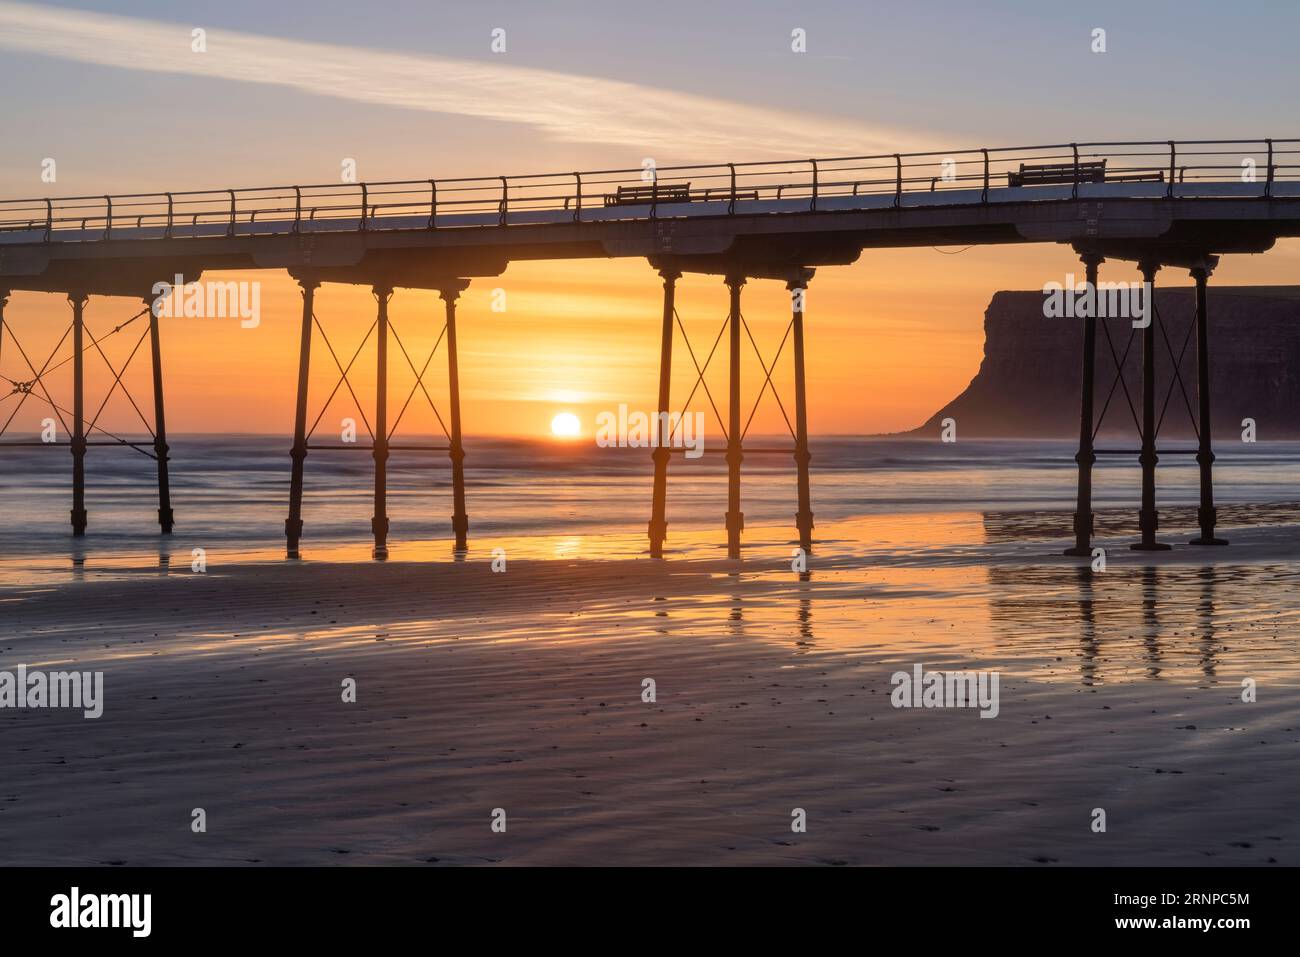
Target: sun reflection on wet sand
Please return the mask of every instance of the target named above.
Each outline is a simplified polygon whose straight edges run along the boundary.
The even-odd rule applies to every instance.
[[[878,661],[989,668],[1092,687],[1114,682],[1158,680],[1205,685],[1249,675],[1296,680],[1300,670],[1285,638],[1300,620],[1295,567],[1268,560],[1275,537],[1268,528],[1241,531],[1229,562],[1197,564],[1198,552],[1180,551],[1160,565],[1139,566],[1120,549],[1110,572],[1098,572],[1057,557],[1050,541],[989,534],[989,520],[979,512],[875,517],[826,525],[806,573],[792,571],[793,544],[787,528],[749,528],[745,560],[738,565],[722,560],[718,535],[699,533],[677,535],[669,561],[651,562],[638,535],[550,536],[480,539],[454,564],[445,541],[398,545],[386,566],[365,561],[363,545],[315,549],[303,563],[288,564],[268,552],[208,555],[208,570],[200,576],[166,552],[153,567],[127,557],[80,559],[71,573],[53,566],[29,574],[29,589],[17,589],[27,605],[62,581],[117,583],[147,590],[149,580],[170,579],[191,598],[217,583],[268,619],[286,620],[285,606],[329,605],[305,633],[264,622],[242,634],[205,617],[201,602],[187,601],[187,615],[158,640],[96,653],[119,661],[166,654],[221,657],[257,645],[267,654],[297,652],[302,642],[338,650],[377,640],[399,643],[460,640],[582,642],[723,637],[789,646],[801,654],[868,654]],[[508,555],[508,572],[492,573],[491,559]]]

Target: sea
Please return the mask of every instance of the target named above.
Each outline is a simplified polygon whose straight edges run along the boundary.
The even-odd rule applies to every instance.
[[[74,540],[69,521],[72,459],[67,447],[0,447],[0,577],[14,581],[78,564],[102,568],[146,562],[190,562],[196,553],[229,561],[282,560],[290,478],[289,438],[263,435],[185,435],[170,437],[170,479],[176,530],[169,537],[158,534],[155,461],[128,447],[93,446],[86,455],[88,531]],[[935,440],[840,436],[812,439],[812,498],[819,536],[850,520],[873,518],[892,548],[976,544],[999,536],[1049,539],[1069,536],[1076,488],[1075,444],[1061,441]],[[466,477],[471,550],[508,545],[516,556],[577,558],[628,557],[645,554],[653,467],[648,449],[602,447],[582,441],[468,438]],[[302,552],[306,560],[363,560],[372,550],[373,462],[368,450],[319,450],[307,457]],[[452,560],[450,465],[446,451],[393,451],[387,469],[390,560]],[[1300,514],[1300,442],[1221,443],[1216,449],[1215,492],[1222,524],[1289,524]],[[669,551],[716,557],[725,547],[726,465],[720,453],[690,459],[677,452],[670,460],[668,486]],[[747,437],[742,486],[746,546],[785,551],[795,536],[796,486],[790,438]],[[1135,535],[1141,475],[1135,457],[1103,455],[1095,466],[1094,501],[1100,534]],[[1181,541],[1194,531],[1199,479],[1194,455],[1166,453],[1157,468],[1162,530]],[[410,437],[403,444],[440,445],[434,437]],[[876,542],[839,543],[868,553]]]

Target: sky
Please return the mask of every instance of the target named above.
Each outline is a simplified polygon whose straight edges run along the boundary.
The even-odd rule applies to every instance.
[[[0,198],[337,181],[344,159],[353,159],[362,180],[411,179],[658,165],[1095,140],[1293,137],[1300,67],[1293,50],[1300,4],[1256,2],[1248,13],[1219,3],[803,3],[351,2],[95,2],[23,4],[0,0]],[[981,361],[983,311],[997,289],[1037,287],[1078,268],[1067,249],[1028,245],[949,250],[867,251],[855,265],[821,269],[807,301],[810,426],[817,433],[871,433],[913,428],[966,386]],[[557,411],[574,411],[590,431],[597,411],[653,407],[658,369],[660,280],[644,261],[595,260],[512,265],[501,278],[475,281],[463,299],[460,325],[463,405],[467,433],[541,435]],[[262,281],[262,322],[250,330],[231,320],[174,320],[163,328],[170,431],[288,432],[292,422],[299,308],[296,288],[283,273],[207,276]],[[48,353],[67,324],[68,305],[56,296],[15,293],[5,315],[33,360]],[[317,312],[339,351],[351,354],[374,314],[368,291],[327,285],[318,296]],[[716,277],[687,277],[678,304],[694,346],[711,343],[727,311],[726,290]],[[440,305],[430,293],[399,291],[392,302],[394,323],[418,366],[441,328]],[[1300,276],[1300,246],[1286,241],[1265,256],[1226,258],[1215,282],[1276,285]],[[788,300],[777,282],[754,282],[745,290],[745,314],[769,363],[787,323]],[[139,311],[128,299],[95,299],[87,315],[96,335]],[[313,376],[313,416],[338,375],[319,348]],[[115,394],[100,424],[128,430],[139,421],[129,403]],[[782,432],[781,412],[769,398],[759,407],[754,432]],[[123,378],[137,396],[148,398],[146,349]],[[96,355],[88,366],[88,391],[99,397],[113,380]],[[47,412],[33,398],[10,429],[36,431]],[[413,380],[396,354],[390,403],[400,405]],[[356,379],[362,397],[373,389],[373,352],[361,352]],[[748,411],[763,374],[750,352],[744,368]],[[694,375],[680,346],[674,371],[682,402]],[[437,428],[431,415],[413,405],[404,426],[417,433]],[[118,366],[135,340],[124,330],[104,347]],[[22,361],[9,346],[0,355],[0,372],[21,379]],[[790,405],[789,351],[773,379]],[[322,420],[326,427],[352,412],[337,400]],[[791,52],[791,31],[806,31],[807,53]],[[437,360],[428,379],[435,396],[446,386]],[[708,380],[716,396],[725,393],[721,361]],[[1093,29],[1106,29],[1106,53],[1091,51]],[[42,181],[44,160],[56,160],[57,182]],[[207,52],[190,48],[195,28],[205,30]],[[490,309],[496,288],[507,293],[505,312]],[[505,52],[491,51],[496,29],[505,30]]]

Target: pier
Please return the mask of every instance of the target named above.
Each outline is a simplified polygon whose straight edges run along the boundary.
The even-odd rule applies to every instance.
[[[310,521],[303,513],[303,485],[310,452],[369,451],[374,461],[374,556],[388,555],[387,460],[393,450],[446,455],[451,471],[453,548],[464,551],[469,536],[455,302],[474,279],[501,275],[510,263],[524,260],[640,258],[663,279],[656,437],[648,528],[650,555],[663,557],[672,446],[667,430],[673,348],[688,349],[697,374],[690,396],[703,387],[725,437],[728,503],[722,519],[729,557],[740,558],[744,527],[742,475],[747,454],[791,455],[796,473],[794,524],[802,549],[815,547],[808,434],[804,295],[817,270],[852,264],[872,249],[927,246],[1050,243],[1068,248],[1095,290],[1103,264],[1129,263],[1150,289],[1167,271],[1187,271],[1196,284],[1196,318],[1180,343],[1156,314],[1122,340],[1094,313],[1080,317],[1084,334],[1073,556],[1092,553],[1092,471],[1098,455],[1134,455],[1142,470],[1135,550],[1162,550],[1156,482],[1162,413],[1176,393],[1195,413],[1201,497],[1194,546],[1224,545],[1215,528],[1207,285],[1223,255],[1266,253],[1279,238],[1300,236],[1300,138],[1228,141],[1079,143],[839,158],[349,184],[311,185],[0,201],[0,358],[17,353],[24,371],[2,383],[0,445],[67,447],[72,456],[70,523],[76,537],[93,527],[84,502],[87,451],[100,446],[128,447],[156,461],[159,531],[173,530],[156,285],[179,276],[192,283],[211,270],[286,270],[302,288],[301,337],[285,533],[287,557],[299,558]],[[368,445],[316,443],[308,386],[311,363],[329,357],[350,393],[348,350],[337,352],[327,333],[331,284],[361,285],[375,294],[375,319],[361,345],[376,337],[378,385]],[[129,396],[151,440],[134,443],[104,431],[84,392],[84,363],[96,352],[114,375],[110,396],[147,338],[152,366],[152,418]],[[788,407],[777,395],[792,440],[789,448],[747,448],[741,358],[749,343],[766,375],[750,393],[775,392],[771,372],[787,354],[794,366],[794,395]],[[727,314],[711,351],[694,348],[676,311],[676,282],[686,273],[716,276]],[[48,359],[23,349],[23,321],[5,310],[13,290],[46,292],[69,300],[69,327]],[[446,444],[407,446],[396,437],[404,406],[389,420],[387,374],[395,355],[409,365],[416,383],[405,402],[427,400],[443,427]],[[409,354],[389,316],[389,301],[410,289],[436,290],[444,305],[438,342],[426,360]],[[779,348],[765,356],[744,320],[744,289],[755,282],[780,282],[790,294],[790,318]],[[70,439],[50,444],[6,433],[19,408],[31,399],[50,405]],[[1133,419],[1139,448],[1096,448],[1101,420],[1121,396]],[[88,305],[98,297],[129,297],[144,304],[134,317],[109,332],[87,325]],[[1121,375],[1100,403],[1094,389],[1098,361],[1122,364],[1131,349],[1140,349],[1143,372],[1132,391]],[[725,421],[703,378],[720,346],[728,368]],[[140,332],[127,362],[115,367],[99,344],[105,337]],[[72,363],[72,397],[54,397],[45,383],[51,371]],[[446,366],[447,395],[436,402],[424,378],[435,361]],[[1177,349],[1195,349],[1197,378],[1188,384],[1177,375]],[[1162,349],[1175,361],[1173,382],[1156,383],[1154,357]]]

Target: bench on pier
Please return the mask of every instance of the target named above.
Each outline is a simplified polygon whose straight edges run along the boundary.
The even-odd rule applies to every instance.
[[[1106,159],[1094,162],[1051,164],[1021,164],[1018,172],[1012,171],[1007,173],[1009,187],[1044,185],[1071,185],[1075,183],[1100,183],[1106,181],[1105,171]]]
[[[614,194],[604,194],[604,206],[613,206],[655,203],[672,203],[714,200],[730,200],[733,195],[730,189],[707,189],[702,192],[691,192],[690,183],[667,184],[634,186],[619,186]],[[738,200],[758,200],[757,190],[735,192],[734,197]]]
[[[658,201],[665,202],[691,202],[690,183],[679,183],[677,184],[655,184],[639,186],[618,186],[615,194],[605,194],[604,201],[606,206],[641,204]]]

